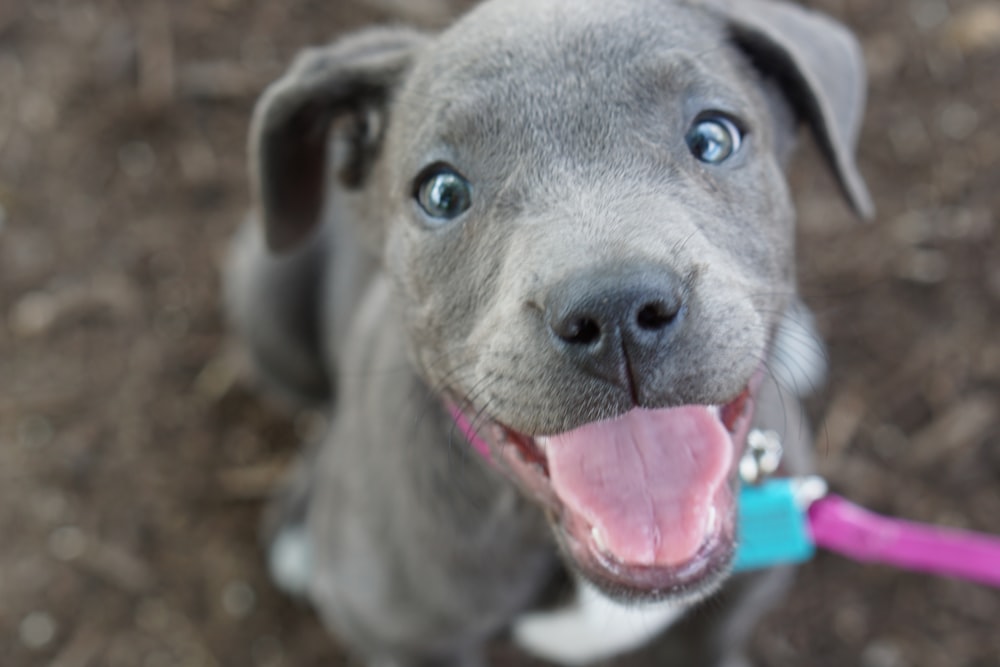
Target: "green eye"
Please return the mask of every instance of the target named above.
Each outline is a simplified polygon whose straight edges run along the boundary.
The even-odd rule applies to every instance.
[[[696,121],[685,138],[692,154],[699,160],[708,164],[717,165],[723,163],[740,149],[742,143],[743,135],[739,128],[731,120],[720,114],[714,114],[701,117]]]
[[[418,183],[415,194],[415,198],[422,209],[431,219],[442,223],[456,219],[471,207],[472,199],[471,184],[463,177],[448,166],[440,166],[427,173]]]

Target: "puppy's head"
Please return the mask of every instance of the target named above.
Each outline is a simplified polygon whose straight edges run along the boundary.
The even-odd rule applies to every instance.
[[[781,167],[799,118],[809,123],[852,204],[866,216],[871,205],[852,158],[864,96],[863,69],[856,43],[840,25],[795,6],[757,0],[686,2],[659,0],[496,0],[484,4],[436,38],[405,31],[373,31],[306,54],[261,100],[254,133],[255,176],[269,240],[277,250],[296,244],[319,220],[327,185],[328,152],[341,177],[329,206],[351,204],[365,240],[396,284],[413,361],[428,384],[474,424],[496,464],[547,509],[561,546],[571,563],[605,590],[648,597],[696,598],[712,590],[727,574],[735,545],[735,474],[774,331],[794,293],[793,213]],[[330,126],[339,141],[328,151]]]

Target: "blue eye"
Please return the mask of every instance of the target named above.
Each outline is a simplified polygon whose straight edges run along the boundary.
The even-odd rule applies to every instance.
[[[445,166],[437,166],[427,173],[418,180],[415,195],[417,202],[427,215],[434,220],[444,222],[457,218],[471,207],[472,199],[471,185],[465,178],[449,167]]]
[[[743,137],[741,130],[730,120],[719,113],[699,118],[688,132],[686,139],[688,145],[693,155],[699,160],[708,164],[717,165],[728,159],[740,149]]]

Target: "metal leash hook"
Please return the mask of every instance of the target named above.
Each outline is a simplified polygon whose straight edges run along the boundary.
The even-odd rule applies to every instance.
[[[743,483],[754,485],[758,484],[775,474],[780,466],[783,455],[783,448],[779,435],[774,431],[768,430],[752,429],[747,436],[747,446],[739,465],[739,473]]]

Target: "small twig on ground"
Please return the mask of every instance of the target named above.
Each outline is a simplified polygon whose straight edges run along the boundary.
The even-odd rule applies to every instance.
[[[988,436],[989,432],[997,421],[996,397],[991,394],[969,396],[956,403],[911,438],[910,459],[914,465],[921,467],[931,467],[940,464],[953,457],[956,451],[974,446]]]
[[[168,105],[174,100],[176,84],[172,25],[169,5],[162,0],[149,0],[143,6],[139,20],[138,37],[139,69],[139,96],[142,103],[149,109],[158,109]]]
[[[178,77],[178,88],[183,97],[200,101],[222,102],[243,100],[253,98],[261,92],[272,76],[256,75],[239,63],[218,61],[194,63],[181,68]]]
[[[105,630],[98,624],[80,626],[60,653],[49,663],[50,667],[92,667],[105,644],[107,639]]]
[[[150,567],[136,556],[121,548],[107,543],[100,543],[88,548],[79,561],[82,566],[108,583],[128,593],[135,594],[144,594],[155,586],[156,578]]]
[[[262,500],[270,497],[279,485],[288,467],[287,461],[271,461],[255,465],[221,471],[218,475],[218,482],[224,496],[230,500],[253,501]]]
[[[837,393],[831,401],[819,427],[816,432],[816,451],[818,456],[825,460],[836,462],[854,438],[866,412],[866,407],[863,399],[856,390],[848,388]]]

